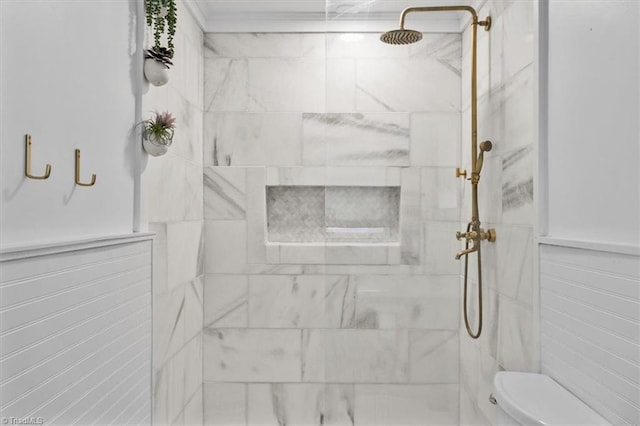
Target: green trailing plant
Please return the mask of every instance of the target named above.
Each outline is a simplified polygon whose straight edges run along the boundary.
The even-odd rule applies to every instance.
[[[155,117],[145,120],[140,123],[143,127],[143,138],[154,141],[162,145],[170,146],[171,145],[174,133],[176,120],[170,112],[165,111],[161,113],[155,112]]]
[[[154,43],[152,48],[147,50],[146,55],[147,58],[153,58],[168,68],[173,64],[171,60],[174,54],[174,39],[177,21],[177,12],[175,0],[145,0],[146,18],[147,26],[153,30]],[[166,33],[167,46],[162,46],[162,37]]]

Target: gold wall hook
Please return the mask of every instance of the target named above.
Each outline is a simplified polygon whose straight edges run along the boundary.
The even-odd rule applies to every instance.
[[[92,174],[91,181],[90,183],[85,183],[81,182],[80,177],[80,159],[81,155],[79,149],[75,149],[75,183],[80,186],[84,186],[87,187],[92,186],[95,184],[96,180],[96,174]]]
[[[40,176],[33,175],[31,172],[31,153],[32,143],[30,134],[26,134],[25,137],[26,154],[25,157],[25,174],[27,178],[38,180],[43,180],[48,179],[51,173],[52,168],[50,164],[46,164],[45,172],[44,175]]]
[[[461,177],[466,178],[467,174],[467,171],[462,169],[458,167],[456,169],[456,177]]]

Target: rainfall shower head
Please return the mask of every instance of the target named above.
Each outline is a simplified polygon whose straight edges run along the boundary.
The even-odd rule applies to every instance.
[[[415,43],[421,40],[423,36],[421,32],[414,30],[401,28],[399,29],[393,30],[385,32],[380,36],[380,40],[386,44],[399,45],[406,45]]]

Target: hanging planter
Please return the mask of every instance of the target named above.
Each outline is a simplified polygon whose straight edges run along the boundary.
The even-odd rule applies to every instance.
[[[143,147],[148,154],[154,156],[160,156],[165,154],[168,150],[172,143],[175,127],[175,119],[170,112],[156,113],[154,118],[148,119],[140,123],[143,127],[142,135],[143,141]]]
[[[153,30],[154,43],[152,48],[146,50],[145,55],[144,71],[145,77],[150,83],[156,86],[161,86],[167,83],[169,79],[168,69],[173,65],[172,60],[174,53],[174,41],[177,19],[177,13],[175,0],[145,0],[146,18],[146,22],[148,27]],[[162,37],[166,37],[166,46],[162,46]]]

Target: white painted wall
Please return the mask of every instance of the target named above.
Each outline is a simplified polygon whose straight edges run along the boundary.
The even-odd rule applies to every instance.
[[[95,235],[127,234],[135,229],[134,218],[138,142],[130,132],[135,123],[142,78],[139,73],[136,14],[138,4],[135,0],[121,1],[31,1],[1,0],[0,5],[1,123],[0,164],[1,168],[0,241],[3,247],[30,244],[35,242],[69,240]],[[43,173],[46,162],[52,165],[52,177],[42,182],[24,177],[24,137],[27,132],[33,135],[33,174]],[[98,176],[95,186],[88,188],[76,186],[74,182],[74,148],[82,149],[82,178],[87,181],[93,172]]]
[[[635,245],[640,244],[640,176],[639,172],[640,154],[640,90],[640,37],[638,23],[640,19],[640,2],[633,0],[555,0],[549,3],[548,183],[548,235],[557,238]]]

